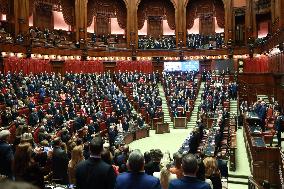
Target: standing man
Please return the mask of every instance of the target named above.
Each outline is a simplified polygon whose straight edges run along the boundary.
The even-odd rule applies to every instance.
[[[116,184],[115,189],[161,189],[160,180],[152,176],[148,175],[144,172],[144,157],[142,153],[138,150],[134,150],[129,156],[128,160],[127,165],[129,172],[126,172],[119,175],[116,180]]]
[[[198,179],[197,179],[196,175],[198,170],[198,163],[196,158],[193,154],[189,154],[185,156],[184,156],[182,160],[182,167],[184,176],[180,179],[176,179],[171,181],[169,185],[169,189],[187,189],[191,188],[198,189],[211,189],[210,185],[207,183]]]
[[[281,134],[284,130],[283,130],[284,128],[282,128],[282,123],[283,125],[284,118],[283,114],[280,114],[280,112],[276,112],[276,118],[275,125],[275,129],[277,132],[277,137],[278,143],[277,147],[281,147]]]
[[[53,178],[59,184],[68,184],[68,175],[67,173],[69,160],[68,157],[67,152],[61,147],[62,143],[61,138],[58,137],[54,139],[53,144],[52,162],[52,166]]]
[[[0,133],[0,175],[2,175],[6,176],[10,179],[12,179],[13,176],[12,171],[12,164],[14,157],[12,148],[8,143],[8,142],[10,135],[10,131],[8,130],[2,130]]]
[[[103,141],[101,137],[95,137],[90,143],[89,148],[90,151],[90,155],[89,159],[83,161],[78,164],[76,170],[76,188],[79,189],[114,189],[115,182],[116,178],[114,170],[112,166],[104,162],[101,158],[101,153],[103,150]]]

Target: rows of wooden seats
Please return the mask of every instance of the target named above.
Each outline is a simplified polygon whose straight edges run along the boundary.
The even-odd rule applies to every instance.
[[[170,90],[170,96],[167,96],[166,98],[167,100],[168,110],[170,114],[171,119],[172,123],[174,120],[174,116],[172,112],[170,107],[170,103],[169,103],[171,98],[173,97],[174,91],[174,90],[176,87],[175,85],[171,84],[170,88],[171,92]],[[191,106],[189,111],[186,111],[187,122],[188,120],[189,122],[191,115],[192,111],[194,107],[194,103],[196,99],[192,99],[194,100],[189,100],[189,102],[190,106]],[[182,117],[181,115],[184,110],[184,107],[180,106],[178,108],[177,106],[178,112],[178,117]],[[198,82],[198,87],[196,88],[194,88],[194,93],[196,97],[197,95],[199,90],[200,82]],[[191,90],[193,86],[193,82],[186,82],[186,86],[190,88]],[[164,89],[165,91],[165,88],[163,85]]]
[[[264,142],[264,137],[262,133],[256,134],[254,133],[252,134],[249,127],[250,127],[247,121],[245,121],[244,128],[244,132],[245,144],[247,149],[249,162],[250,162],[250,166],[253,177],[257,182],[262,183],[264,179],[265,180],[268,180],[271,185],[277,187],[278,189],[280,185],[279,170],[279,164],[280,150],[279,148],[263,146],[257,146],[256,140],[263,140]]]

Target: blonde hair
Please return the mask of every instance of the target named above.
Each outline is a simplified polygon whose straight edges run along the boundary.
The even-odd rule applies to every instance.
[[[81,146],[77,146],[75,147],[74,147],[71,153],[70,167],[74,168],[77,164],[83,160],[84,160],[83,151],[83,147]]]
[[[168,166],[166,166],[162,168],[160,172],[160,181],[162,188],[163,189],[168,189],[169,183],[169,178],[171,174],[169,170]]]
[[[205,168],[205,177],[207,178],[214,175],[219,175],[220,177],[220,172],[218,167],[216,159],[212,157],[208,157],[203,160],[203,161]]]

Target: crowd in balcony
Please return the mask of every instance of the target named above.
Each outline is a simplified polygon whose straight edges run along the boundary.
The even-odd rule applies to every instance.
[[[139,36],[138,43],[138,48],[141,49],[175,49],[176,47],[176,37],[174,36],[164,36],[157,38],[156,38],[149,36]]]
[[[194,49],[216,49],[223,48],[224,44],[224,33],[217,33],[213,35],[191,34],[188,34],[187,37],[187,48]]]

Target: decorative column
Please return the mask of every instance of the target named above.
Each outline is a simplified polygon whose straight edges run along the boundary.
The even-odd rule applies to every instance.
[[[76,37],[76,41],[85,41],[87,38],[87,6],[88,0],[75,0],[75,25]]]
[[[16,36],[21,33],[22,34],[24,34],[28,32],[29,28],[29,0],[14,0],[14,7],[15,29],[15,36]]]
[[[247,0],[246,3],[246,7],[245,24],[245,29],[246,27],[245,34],[245,42],[248,43],[248,39],[250,38],[254,38],[254,40],[257,36],[256,20],[255,16],[255,12],[253,0]]]
[[[275,0],[271,0],[271,17],[272,25],[275,21]]]
[[[170,1],[174,4],[175,12],[175,23],[176,29],[175,27],[176,42],[176,46],[178,47],[182,47],[186,46],[186,33],[187,35],[186,28],[186,0],[179,0],[181,1],[176,0],[172,0]]]
[[[125,0],[126,5],[127,9],[127,26],[126,31],[127,47],[130,48],[137,48],[138,46],[138,33],[137,16],[138,6],[140,2],[140,0]]]
[[[279,0],[279,6],[278,7],[280,15],[279,16],[279,24],[281,29],[284,29],[284,10],[283,12],[284,8],[284,0]]]
[[[225,2],[224,0],[225,17],[225,30],[224,28],[225,34],[225,44],[227,44],[229,40],[230,38],[230,40],[234,40],[234,34],[233,30],[234,32],[233,19],[233,0],[226,0]]]

